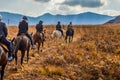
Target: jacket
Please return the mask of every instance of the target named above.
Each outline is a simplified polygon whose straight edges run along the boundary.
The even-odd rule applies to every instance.
[[[0,23],[0,36],[5,36],[5,38],[8,34],[7,28],[5,23],[1,22]]]
[[[61,30],[61,25],[59,24],[56,25],[56,30]]]
[[[41,24],[37,24],[36,27],[36,31],[38,32],[42,32],[43,30],[43,25]]]
[[[19,24],[18,28],[19,28],[18,34],[19,33],[27,33],[28,31],[28,23],[26,21],[22,20]]]

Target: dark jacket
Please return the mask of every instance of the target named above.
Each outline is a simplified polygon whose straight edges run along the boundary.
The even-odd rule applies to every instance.
[[[42,32],[43,30],[43,25],[41,24],[37,24],[36,27],[36,31],[38,32]]]
[[[0,36],[5,36],[6,37],[8,33],[7,28],[5,23],[1,22],[0,23]]]
[[[72,29],[73,29],[72,24],[69,24],[67,28],[67,30]]]
[[[19,27],[19,33],[18,31],[19,35],[21,33],[28,33],[28,23],[26,21],[22,20],[19,24],[18,29]]]
[[[59,24],[56,25],[56,30],[61,30],[61,25]]]

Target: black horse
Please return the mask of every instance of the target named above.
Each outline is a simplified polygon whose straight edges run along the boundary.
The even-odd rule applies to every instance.
[[[69,44],[72,40],[73,42],[74,30],[72,29],[68,29],[66,32],[66,36],[65,39],[67,44],[68,41],[69,39]]]

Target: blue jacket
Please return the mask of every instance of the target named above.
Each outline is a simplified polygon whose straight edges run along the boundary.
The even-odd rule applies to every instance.
[[[0,23],[0,36],[5,36],[5,38],[8,34],[7,28],[5,23],[1,22]]]
[[[19,24],[18,28],[19,28],[18,34],[19,33],[27,33],[28,31],[28,23],[26,21],[22,20]]]

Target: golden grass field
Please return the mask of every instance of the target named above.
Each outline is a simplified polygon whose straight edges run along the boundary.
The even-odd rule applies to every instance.
[[[37,50],[30,50],[30,58],[28,64],[26,62],[26,57],[24,58],[24,62],[22,67],[20,64],[20,51],[19,53],[18,66],[15,65],[15,61],[13,60],[12,62],[8,62],[5,72],[4,80],[120,80],[120,25],[118,24],[115,24],[111,25],[75,25],[74,27],[75,33],[73,42],[69,44],[65,43],[62,39],[57,42],[50,38],[50,36],[55,27],[54,25],[50,25],[43,27],[46,31],[46,41],[43,48],[42,47],[42,51],[38,54]],[[16,37],[17,31],[17,27],[10,26],[8,29],[9,33],[8,37],[9,39],[15,37]],[[35,26],[31,26],[30,28],[29,26],[29,33],[34,32],[35,34]],[[64,26],[64,29],[66,29],[66,26]]]

